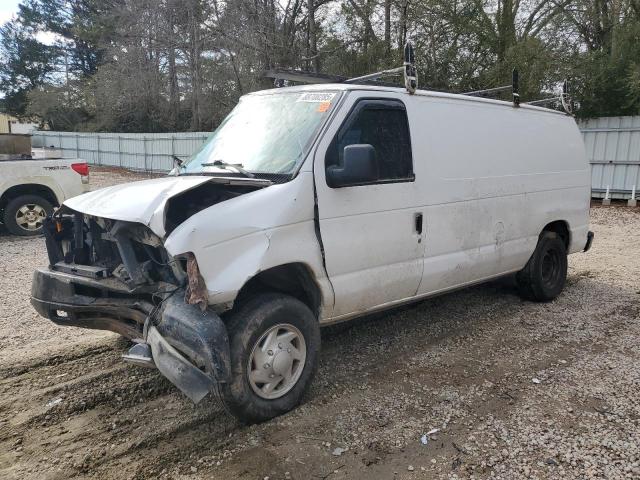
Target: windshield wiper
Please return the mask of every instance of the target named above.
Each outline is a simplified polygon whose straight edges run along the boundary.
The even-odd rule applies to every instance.
[[[210,166],[214,166],[225,169],[228,169],[228,167],[232,167],[238,172],[244,175],[249,178],[256,178],[253,174],[247,171],[243,168],[242,164],[234,164],[228,163],[222,160],[216,160],[212,162],[201,163],[201,166],[205,167]]]

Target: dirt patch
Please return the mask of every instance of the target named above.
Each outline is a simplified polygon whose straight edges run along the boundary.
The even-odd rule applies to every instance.
[[[194,406],[155,371],[123,364],[120,359],[128,344],[113,334],[57,326],[37,316],[28,303],[31,270],[46,263],[43,239],[19,239],[0,234],[0,478],[104,478],[117,479],[178,478],[306,479],[383,478],[590,478],[640,478],[640,218],[639,209],[592,208],[591,218],[596,236],[592,252],[571,256],[568,287],[556,301],[546,304],[522,302],[509,278],[433,299],[405,309],[323,332],[323,349],[318,376],[304,404],[293,412],[261,425],[246,427],[227,415],[214,398]],[[92,169],[92,184],[101,186],[137,178],[130,173]],[[440,430],[421,440],[434,427]]]

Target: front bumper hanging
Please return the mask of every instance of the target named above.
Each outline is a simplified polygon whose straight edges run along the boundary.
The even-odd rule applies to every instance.
[[[46,269],[38,269],[34,274],[31,303],[40,314],[57,324],[113,331],[137,342],[124,357],[125,361],[148,366],[155,366],[170,381],[192,400],[197,403],[220,383],[228,382],[230,375],[230,355],[228,334],[225,325],[219,316],[210,310],[203,311],[196,305],[184,303],[184,290],[180,289],[164,300],[159,308],[155,308],[151,303],[127,294],[126,290],[104,280],[96,280]]]
[[[135,345],[123,357],[124,361],[142,366],[155,367],[170,381],[196,404],[206,396],[216,383],[208,374],[196,367],[167,341],[158,331],[155,326],[148,327],[146,338]]]
[[[217,383],[228,382],[230,374],[230,356],[228,335],[224,324],[217,314],[207,310],[203,313],[198,306],[184,303],[184,290],[179,290],[163,302],[157,322],[150,315],[144,330],[144,339],[136,345],[123,357],[125,361],[140,364],[153,363],[160,372],[194,402],[198,404]]]

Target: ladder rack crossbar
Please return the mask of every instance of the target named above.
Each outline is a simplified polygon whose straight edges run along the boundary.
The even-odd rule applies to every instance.
[[[343,83],[357,83],[370,80],[375,80],[381,77],[386,76],[397,74],[404,72],[405,67],[403,66],[374,73],[358,77],[350,78],[344,81]]]
[[[486,94],[497,93],[505,91],[509,91],[513,89],[513,85],[509,85],[507,86],[495,87],[493,88],[462,93],[462,95],[473,96],[480,96]]]
[[[553,97],[527,102],[525,103],[528,105],[542,105],[553,102],[561,102],[563,98],[563,96],[555,96],[557,97]]]

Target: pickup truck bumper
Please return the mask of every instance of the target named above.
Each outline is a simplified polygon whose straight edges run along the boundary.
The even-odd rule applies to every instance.
[[[116,281],[97,280],[47,269],[39,269],[34,272],[31,296],[31,303],[39,314],[59,325],[114,331],[138,343],[123,358],[134,363],[155,366],[168,379],[196,403],[222,383],[227,382],[230,374],[230,360],[229,341],[225,325],[218,315],[208,310],[202,312],[198,306],[184,303],[184,290],[177,290],[156,307],[149,301],[141,299],[119,286]]]

